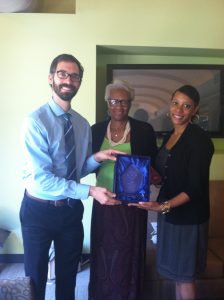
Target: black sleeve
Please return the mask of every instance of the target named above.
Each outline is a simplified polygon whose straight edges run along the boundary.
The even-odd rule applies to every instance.
[[[97,123],[91,126],[92,133],[92,153],[95,153],[99,151],[103,142],[103,141],[105,135],[108,122],[99,122],[101,123]]]
[[[132,154],[138,155],[149,156],[151,157],[151,161],[153,166],[154,166],[155,158],[157,154],[157,149],[156,136],[152,126],[150,124],[132,119],[131,120],[131,146]]]
[[[186,183],[186,189],[183,191],[188,194],[190,198],[201,198],[201,192],[207,186],[207,182],[209,177],[209,172],[212,156],[214,152],[214,147],[212,141],[204,134],[199,135],[201,136],[196,136],[192,139],[188,149],[188,179]]]

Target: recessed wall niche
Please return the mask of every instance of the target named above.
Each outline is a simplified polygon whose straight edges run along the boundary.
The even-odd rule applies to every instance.
[[[182,64],[211,64],[224,65],[224,49],[193,48],[173,47],[136,46],[114,45],[97,45],[96,48],[96,121],[98,122],[107,119],[107,106],[104,97],[105,87],[108,82],[107,79],[107,66],[110,64]]]

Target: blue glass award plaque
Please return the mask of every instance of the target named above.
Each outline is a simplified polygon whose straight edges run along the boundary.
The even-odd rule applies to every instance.
[[[150,185],[150,157],[131,155],[122,154],[118,154],[115,164],[114,171],[114,193],[116,193],[116,199],[123,201],[132,202],[138,202],[142,201],[143,202],[149,201]]]

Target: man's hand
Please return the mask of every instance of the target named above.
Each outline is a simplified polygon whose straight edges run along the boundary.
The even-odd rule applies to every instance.
[[[105,205],[116,205],[121,204],[121,201],[114,199],[113,197],[117,196],[116,195],[105,188],[92,186],[90,188],[89,195],[91,196],[99,202],[100,204]]]
[[[97,162],[101,162],[105,160],[109,160],[116,161],[116,155],[119,154],[126,154],[126,153],[119,151],[111,149],[107,149],[109,150],[105,150],[97,152],[94,154],[94,158]]]

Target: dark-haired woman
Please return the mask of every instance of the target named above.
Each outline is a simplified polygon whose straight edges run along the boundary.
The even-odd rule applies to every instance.
[[[192,300],[196,299],[196,291],[195,280],[198,274],[204,271],[206,263],[208,232],[209,208],[209,170],[214,148],[211,140],[206,132],[192,122],[199,109],[199,103],[200,97],[198,92],[194,87],[187,85],[180,88],[175,91],[171,99],[170,108],[170,117],[173,125],[173,129],[165,138],[156,160],[156,167],[163,179],[163,183],[158,197],[157,202],[142,203],[136,204],[139,208],[156,211],[158,212],[158,236],[157,259],[157,270],[163,276],[176,282],[176,299],[181,300]]]

